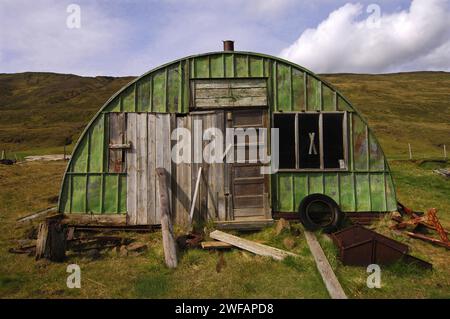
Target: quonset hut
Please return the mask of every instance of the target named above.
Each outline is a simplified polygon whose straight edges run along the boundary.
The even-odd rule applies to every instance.
[[[303,222],[325,227],[337,222],[334,211],[353,213],[383,212],[396,210],[396,199],[393,180],[382,149],[365,121],[350,103],[333,87],[308,70],[291,62],[263,54],[233,51],[233,42],[225,41],[225,51],[190,56],[157,67],[128,84],[106,102],[85,129],[78,141],[64,176],[60,194],[59,211],[75,221],[89,220],[89,224],[142,225],[156,225],[160,223],[158,182],[155,172],[156,167],[163,167],[167,170],[171,211],[175,224],[186,225],[190,223],[191,207],[195,217],[214,221],[219,225],[239,228],[265,225],[271,222],[274,216],[286,214],[303,216]],[[192,129],[196,120],[201,121],[203,129],[214,127],[224,130],[228,128],[279,128],[279,171],[275,174],[261,174],[260,169],[263,164],[259,160],[243,163],[208,163],[204,161],[178,164],[171,160],[171,149],[177,141],[171,140],[171,132],[176,128]],[[236,144],[233,148],[251,148],[249,140],[240,145]],[[194,199],[196,185],[198,194]]]

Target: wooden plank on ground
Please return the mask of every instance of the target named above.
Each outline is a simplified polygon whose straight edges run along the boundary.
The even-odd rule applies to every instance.
[[[216,230],[210,233],[210,237],[217,240],[228,243],[239,248],[246,250],[259,255],[264,256],[270,257],[276,260],[282,260],[288,256],[297,256],[296,254],[262,244],[258,243],[229,234],[221,231]]]
[[[225,249],[234,247],[234,246],[228,243],[223,242],[219,241],[205,241],[207,242],[202,242],[201,245],[202,249]]]
[[[305,235],[308,245],[316,263],[316,265],[320,273],[328,291],[331,298],[334,299],[347,299],[347,297],[331,267],[317,239],[313,233],[305,230]]]
[[[37,218],[49,214],[47,213],[52,213],[57,211],[57,207],[55,206],[56,207],[51,207],[34,213],[17,219],[17,222],[23,222],[28,220],[32,220]]]

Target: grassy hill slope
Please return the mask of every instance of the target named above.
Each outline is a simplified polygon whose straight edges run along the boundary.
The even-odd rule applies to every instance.
[[[73,75],[46,73],[21,73],[19,74],[0,74],[0,149],[5,149],[9,151],[18,151],[57,147],[63,146],[67,137],[75,143],[78,136],[91,118],[112,94],[133,78],[93,77],[82,77]]]
[[[381,75],[335,74],[321,76],[339,89],[365,117],[375,132],[387,154],[392,158],[406,157],[408,152],[407,144],[411,143],[414,155],[418,157],[433,157],[442,156],[442,144],[446,144],[450,149],[450,73],[440,72],[417,72]],[[5,149],[14,152],[47,152],[60,151],[66,138],[71,138],[74,144],[78,136],[91,118],[109,97],[134,78],[92,77],[47,73],[23,73],[19,74],[0,74],[0,150]]]
[[[385,151],[391,158],[406,157],[408,153],[408,143],[411,143],[414,157],[437,157],[443,154],[442,144],[446,144],[448,150],[450,143],[450,73],[442,72],[414,72],[412,73],[404,73],[380,75],[336,74],[321,76],[341,91],[362,114],[375,132]]]

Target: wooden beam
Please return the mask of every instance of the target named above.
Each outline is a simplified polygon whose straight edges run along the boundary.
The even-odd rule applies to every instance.
[[[109,144],[109,148],[112,149],[130,149],[131,147],[131,143],[127,143],[129,144]]]
[[[67,214],[62,216],[61,223],[66,225],[73,226],[109,226],[113,227],[120,226],[127,226],[127,216],[123,214],[108,215],[104,214],[100,215],[86,214],[79,214],[73,213],[71,214]]]
[[[331,267],[314,233],[305,230],[305,235],[308,245],[316,263],[317,268],[324,282],[329,294],[332,299],[347,299],[347,297]]]
[[[234,246],[228,243],[223,242],[219,241],[205,241],[207,242],[202,242],[201,245],[202,249],[225,249],[234,247]]]
[[[245,250],[249,251],[258,255],[270,257],[276,260],[282,260],[288,256],[297,256],[296,254],[262,244],[258,243],[229,234],[221,231],[216,230],[210,233],[210,237],[217,240],[224,242]]]
[[[165,258],[166,265],[170,268],[176,268],[178,263],[177,258],[176,243],[175,238],[173,232],[173,228],[170,216],[169,199],[167,183],[167,179],[166,170],[160,167],[156,169],[156,173],[158,177],[159,183],[159,192],[161,224],[163,242],[163,246]]]
[[[34,213],[17,219],[17,222],[23,222],[28,220],[32,220],[37,218],[49,214],[47,213],[56,212],[58,207],[54,206]]]

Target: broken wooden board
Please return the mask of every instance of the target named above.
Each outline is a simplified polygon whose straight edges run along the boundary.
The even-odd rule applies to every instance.
[[[329,294],[332,299],[347,299],[347,297],[331,267],[314,233],[305,230],[305,235],[308,245],[316,263],[316,265],[321,275]]]
[[[17,219],[17,222],[23,222],[28,220],[32,220],[46,215],[57,211],[57,208],[58,207],[54,206],[34,213]]]
[[[234,247],[234,246],[228,243],[223,242],[219,241],[204,241],[206,242],[202,242],[201,245],[202,249],[226,249]]]
[[[288,256],[292,256],[296,257],[296,254],[272,247],[245,239],[217,230],[210,233],[210,237],[217,240],[224,242],[259,255],[264,256],[270,257],[276,260],[282,260]]]

